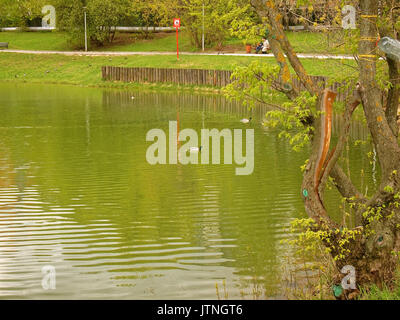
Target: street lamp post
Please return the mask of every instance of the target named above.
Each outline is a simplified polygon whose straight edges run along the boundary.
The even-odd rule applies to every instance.
[[[89,51],[88,50],[87,34],[87,18],[86,7],[82,8],[84,9],[84,21],[85,27],[84,25],[85,33],[85,52]]]
[[[202,50],[204,53],[205,49],[205,6],[203,1],[203,5],[202,16],[203,17],[202,24]]]

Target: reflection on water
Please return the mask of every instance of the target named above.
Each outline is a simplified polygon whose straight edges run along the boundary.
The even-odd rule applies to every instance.
[[[282,267],[291,251],[281,240],[289,237],[287,229],[292,219],[303,216],[303,208],[299,192],[301,177],[300,167],[306,159],[306,151],[295,154],[287,143],[276,138],[276,132],[262,127],[260,123],[266,110],[261,108],[250,111],[221,97],[204,95],[127,92],[69,87],[0,84],[0,298],[172,299],[216,299],[216,287],[225,280],[229,298],[251,297],[253,286],[258,285],[267,297],[280,297],[282,293]],[[168,131],[168,121],[176,119],[179,113],[180,128],[207,128],[245,128],[238,120],[251,115],[257,120],[250,126],[255,129],[255,170],[252,176],[235,176],[236,165],[179,165],[151,166],[144,160],[148,144],[145,140],[148,129],[159,128]],[[370,163],[363,163],[357,154],[368,146],[361,146],[348,155],[349,166],[355,174],[356,185],[373,186]],[[55,266],[57,274],[56,291],[42,290],[42,268],[45,264]],[[353,139],[366,139],[366,132],[360,123],[354,123],[352,129]],[[334,212],[338,195],[331,190],[327,196]],[[365,170],[365,181],[361,181],[361,167]],[[335,128],[341,124],[336,119]]]

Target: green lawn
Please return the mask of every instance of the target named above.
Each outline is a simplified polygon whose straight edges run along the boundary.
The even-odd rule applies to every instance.
[[[112,45],[101,48],[97,48],[94,50],[103,51],[120,51],[127,52],[125,51],[138,52],[151,52],[155,51],[172,52],[176,52],[176,33],[164,33],[155,35],[154,38],[146,39],[138,39],[139,35],[134,33],[129,34],[122,34],[120,37],[125,41],[130,43],[119,44],[118,42]],[[179,35],[179,45],[180,51],[185,52],[192,52],[197,50],[193,47],[190,42],[189,36],[182,31]]]
[[[74,49],[71,44],[66,33],[62,32],[0,32],[0,42],[9,42],[9,49],[28,50],[44,50],[67,51],[73,51]],[[139,52],[158,51],[171,52],[176,51],[176,33],[164,33],[155,35],[153,38],[145,39],[140,39],[140,35],[136,33],[123,33],[117,37],[117,40],[111,45],[91,49],[97,51],[128,51]],[[190,52],[195,51],[191,46],[189,38],[185,33],[181,33],[179,38],[180,50]]]
[[[328,34],[329,33],[317,32],[287,32],[287,36],[295,51],[301,53],[318,53],[341,54],[352,54],[349,52],[347,52],[342,39],[340,33],[337,32]]]
[[[256,59],[261,59],[266,63],[276,64],[274,58],[262,57],[202,56],[194,56],[182,55],[178,62],[175,55],[161,56],[146,56],[104,57],[73,56],[55,55],[38,55],[6,53],[0,53],[0,81],[19,81],[53,83],[61,83],[94,86],[104,85],[105,84],[101,79],[101,67],[105,65],[133,67],[187,68],[192,68],[226,70],[232,70],[239,65],[245,65]],[[322,60],[302,59],[305,67],[308,72],[313,75],[324,75],[329,76],[336,75],[340,73],[348,73],[350,69],[342,65],[340,61],[336,60]]]
[[[9,49],[28,50],[54,50],[58,51],[71,50],[70,45],[66,36],[65,33],[57,32],[0,32],[0,42],[9,42]]]
[[[9,42],[10,49],[41,50],[53,50],[66,51],[73,50],[66,34],[62,32],[0,32],[0,42]],[[139,52],[158,51],[171,52],[176,51],[176,37],[175,33],[163,33],[152,35],[150,39],[142,39],[140,35],[136,33],[123,33],[118,35],[114,44],[99,48],[93,48],[93,50],[102,51],[126,51]],[[288,32],[287,34],[296,52],[303,53],[323,53],[346,54],[344,46],[336,47],[341,41],[337,33],[328,37],[327,33],[295,32]],[[230,38],[225,41],[225,47],[224,51],[233,52],[244,52],[244,44],[240,39]],[[189,37],[185,32],[180,32],[180,50],[187,52],[200,51],[191,45]],[[215,48],[207,48],[207,51],[215,51]]]

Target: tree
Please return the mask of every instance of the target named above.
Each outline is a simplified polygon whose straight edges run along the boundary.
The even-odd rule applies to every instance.
[[[136,12],[138,16],[138,25],[145,27],[168,26],[172,25],[173,18],[178,16],[177,10],[178,4],[178,0],[149,0],[145,1],[137,0],[131,0],[131,8],[132,12]],[[144,29],[144,33],[147,38],[150,30]]]
[[[42,14],[41,10],[44,5],[49,4],[44,0],[17,0],[19,1],[11,0],[0,0],[0,26],[7,27],[25,27],[30,25],[34,19],[42,19]]]
[[[182,18],[182,23],[189,35],[193,45],[194,45],[198,48],[202,48],[203,18],[203,4],[205,9],[204,22],[205,43],[207,46],[216,45],[220,48],[228,35],[230,35],[231,24],[235,21],[245,18],[252,14],[249,1],[231,0],[179,0],[178,12]]]
[[[70,34],[72,40],[77,47],[83,47],[84,41],[84,7],[86,7],[87,17],[87,24],[89,37],[92,43],[98,46],[113,42],[115,35],[115,27],[118,26],[128,19],[134,19],[136,12],[131,9],[131,0],[69,0],[71,1],[56,0],[56,7],[59,21],[58,25],[60,29],[64,30]]]
[[[282,24],[286,27],[291,25],[306,24],[306,25],[313,24],[316,22],[320,22],[324,23],[331,24],[336,15],[335,9],[340,6],[340,0],[323,0],[307,1],[285,0],[276,0],[276,5],[282,15]]]
[[[373,0],[353,1],[360,11],[358,30],[349,33],[349,38],[356,47],[357,75],[353,80],[349,77],[347,85],[354,90],[354,94],[346,103],[343,114],[344,125],[336,146],[330,148],[331,107],[335,94],[313,82],[297,55],[283,30],[281,13],[277,5],[278,1],[268,0],[255,0],[251,2],[261,17],[267,17],[270,32],[268,36],[278,67],[272,67],[253,64],[247,68],[238,69],[235,74],[236,80],[228,89],[230,96],[253,101],[265,102],[263,96],[259,94],[259,89],[268,86],[286,94],[290,102],[267,114],[273,124],[284,126],[283,135],[290,138],[291,143],[298,147],[307,143],[311,143],[310,154],[305,166],[303,180],[300,192],[304,202],[305,211],[311,219],[307,220],[306,229],[322,242],[335,261],[338,270],[347,265],[355,266],[358,286],[369,283],[391,284],[398,261],[397,254],[400,250],[400,149],[398,135],[397,113],[399,107],[400,87],[399,62],[387,57],[377,49],[376,42],[379,37],[388,36],[398,39],[400,30],[400,8],[394,0],[378,1]],[[349,177],[341,167],[339,159],[347,142],[352,115],[359,106],[361,107],[378,157],[381,170],[381,183],[371,196],[367,196],[357,189]],[[324,192],[330,180],[350,207],[355,222],[351,227],[334,220],[324,204]],[[292,83],[289,64],[305,88],[302,92],[295,89]],[[287,129],[295,126],[299,129],[293,136]],[[381,62],[377,59],[380,55],[385,59]],[[339,284],[341,279],[339,275],[335,280]]]

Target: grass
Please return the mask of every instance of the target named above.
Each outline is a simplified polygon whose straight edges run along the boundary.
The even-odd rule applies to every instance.
[[[9,49],[26,50],[73,51],[74,49],[70,42],[67,34],[63,32],[0,32],[0,42],[9,42]],[[175,33],[167,33],[151,34],[149,39],[144,39],[140,34],[134,33],[119,33],[113,44],[91,49],[95,51],[117,51],[148,52],[155,51],[172,52],[176,51],[176,37]],[[197,51],[191,47],[189,36],[181,32],[179,42],[181,51],[192,52]]]
[[[398,270],[395,275],[393,288],[391,289],[386,286],[382,288],[377,287],[379,286],[373,285],[369,287],[361,288],[359,297],[357,298],[360,300],[400,300],[400,270]]]
[[[343,46],[341,33],[337,32],[326,33],[320,32],[287,32],[287,36],[295,51],[301,53],[313,53],[346,54],[350,54],[348,51],[347,53],[344,46]]]
[[[165,33],[153,34],[152,38],[146,39],[141,38],[140,35],[133,33],[127,33],[125,34],[120,34],[115,42],[111,45],[102,48],[98,48],[94,50],[107,51],[119,51],[124,52],[128,51],[135,52],[152,52],[156,51],[169,52],[176,52],[176,33]],[[185,52],[193,52],[198,51],[191,45],[189,36],[182,31],[179,35],[179,45],[180,51]]]
[[[48,50],[63,51],[67,51],[71,50],[68,38],[65,33],[59,32],[0,32],[0,42],[9,42],[9,49],[24,50]]]
[[[62,32],[0,32],[0,42],[9,42],[10,49],[33,50],[45,50],[72,51],[73,49],[66,33]],[[145,39],[141,34],[135,33],[118,33],[113,44],[98,48],[93,48],[93,50],[102,51],[117,51],[148,52],[155,51],[172,52],[176,51],[176,35],[173,33],[164,33],[150,34],[150,39]],[[321,53],[342,54],[346,53],[344,47],[340,46],[341,42],[341,37],[340,33],[331,33],[328,37],[328,33],[306,32],[287,32],[288,39],[292,44],[296,52],[303,53]],[[245,49],[242,40],[231,38],[225,40],[225,46],[223,51],[244,53]],[[189,37],[184,31],[180,33],[180,50],[184,52],[195,52],[200,50],[193,47],[190,42]],[[207,51],[216,51],[216,48],[208,48]]]
[[[49,83],[56,83],[91,86],[127,86],[127,84],[117,83],[107,83],[101,80],[101,67],[105,65],[132,67],[188,68],[227,70],[232,70],[239,65],[246,65],[252,61],[261,59],[265,63],[276,64],[275,59],[260,55],[256,57],[208,56],[189,56],[181,55],[178,62],[175,55],[159,56],[145,56],[141,55],[125,57],[97,57],[50,55],[40,55],[0,53],[0,81],[7,81]],[[70,51],[71,47],[66,34],[62,32],[0,32],[0,42],[9,42],[10,49]],[[166,33],[154,34],[152,39],[139,39],[140,35],[124,33],[119,36],[113,45],[96,49],[102,51],[125,51],[140,52],[161,51],[174,52],[176,48],[175,33]],[[303,63],[307,71],[312,75],[321,75],[330,76],[353,72],[337,60],[322,60],[302,59]],[[319,48],[323,51],[323,46],[318,45],[326,35],[319,33],[296,32],[287,34],[298,52]],[[188,35],[182,32],[180,36],[180,47],[182,51],[193,51]],[[243,41],[236,39],[226,39],[227,46],[225,50],[239,50],[243,48]],[[347,64],[356,65],[348,60]]]
[[[158,56],[142,56],[144,55],[111,57],[103,56],[92,57],[86,56],[41,55],[10,53],[0,53],[0,81],[9,81],[47,83],[58,83],[91,86],[104,86],[105,82],[101,80],[101,67],[105,65],[129,67],[149,67],[172,68],[192,68],[226,70],[232,70],[239,65],[245,65],[256,59],[261,59],[266,63],[276,64],[275,59],[267,57],[202,56],[181,55],[179,62],[174,55]],[[305,67],[308,72],[313,75],[321,75],[332,76],[341,72],[348,72],[338,60],[322,60],[302,59]]]
[[[359,298],[359,300],[400,300],[400,286],[397,286],[395,290],[391,290],[387,288],[380,289],[375,285],[367,289],[363,289],[361,290],[361,294]]]

